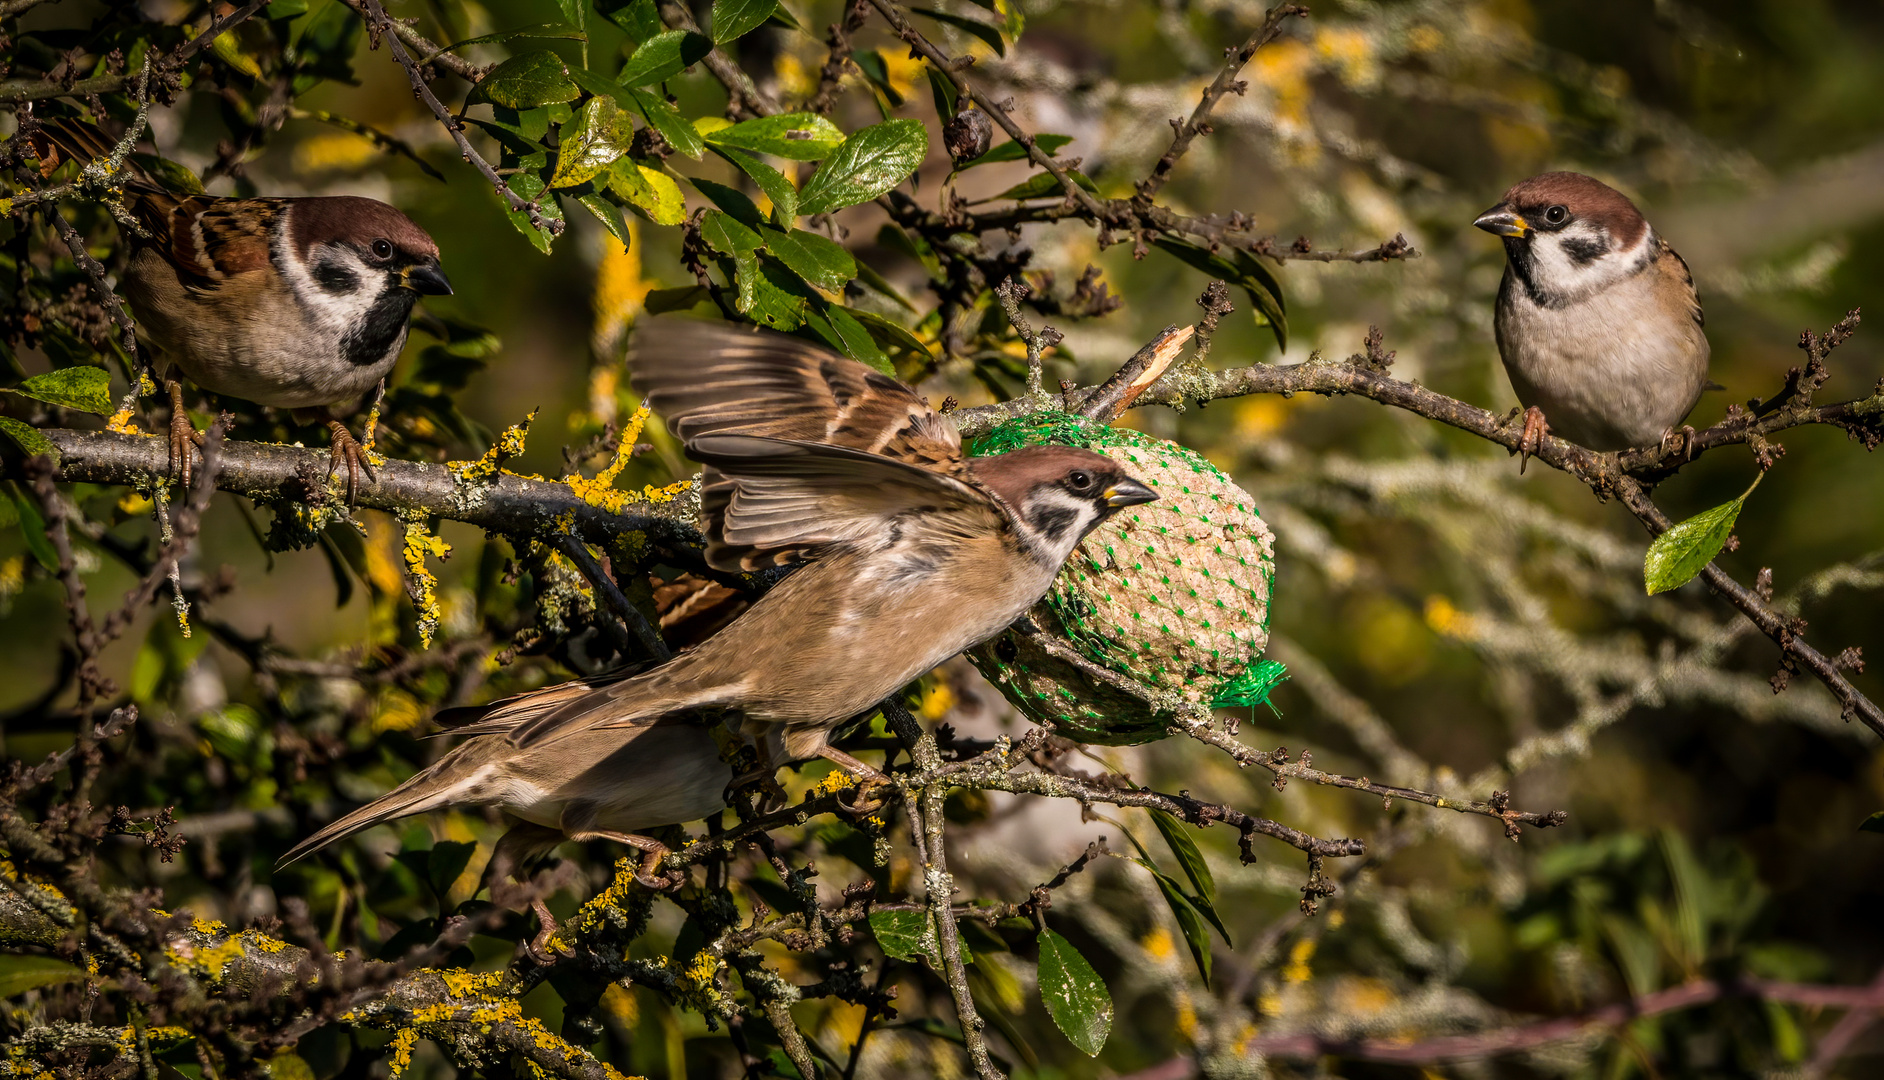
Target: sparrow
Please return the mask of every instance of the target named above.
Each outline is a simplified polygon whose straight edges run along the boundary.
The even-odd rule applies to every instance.
[[[636,676],[570,683],[501,703],[467,731],[498,733],[510,746],[562,756],[596,735],[660,724],[678,711],[717,711],[736,734],[791,761],[823,756],[870,785],[885,780],[878,771],[829,744],[829,735],[943,661],[1013,625],[1038,601],[1087,532],[1116,512],[1158,496],[1101,454],[1064,446],[1031,447],[992,457],[967,458],[956,429],[903,382],[798,338],[712,323],[659,318],[642,322],[628,367],[631,381],[702,468],[700,512],[707,564],[728,574],[796,567],[716,634]]]
[[[356,401],[386,378],[405,344],[410,314],[419,296],[451,294],[434,239],[400,211],[378,200],[351,196],[228,198],[176,191],[127,158],[122,181],[123,202],[130,215],[122,230],[135,248],[123,279],[124,293],[165,378],[171,406],[171,466],[187,487],[191,470],[191,446],[202,443],[183,406],[182,386],[167,373],[175,368],[204,390],[265,405],[319,413],[332,433],[331,471],[346,462],[349,503],[354,500],[360,470],[375,477],[359,443],[328,408]],[[104,161],[114,148],[97,128],[71,120],[47,120],[31,137],[43,175],[50,176],[65,160]]]
[[[1548,431],[1602,452],[1667,442],[1710,384],[1707,373],[1710,351],[1700,302],[1686,262],[1656,233],[1628,197],[1591,177],[1571,172],[1548,172],[1526,179],[1506,192],[1501,202],[1477,217],[1474,226],[1502,237],[1508,259],[1496,306],[1495,331],[1500,353],[1517,397],[1525,407],[1520,468]]]
[[[636,879],[656,890],[676,883],[658,875],[668,847],[643,833],[661,826],[686,823],[713,815],[723,808],[732,774],[710,729],[677,714],[638,727],[585,730],[556,741],[517,747],[499,733],[476,734],[383,796],[335,820],[292,848],[277,864],[283,867],[350,835],[393,820],[448,807],[498,807],[516,822],[498,841],[484,877],[496,900],[504,877],[522,881],[529,866],[564,840],[612,840],[643,853]],[[520,720],[531,712],[518,706],[526,699],[542,708],[607,682],[601,678],[588,685],[566,684],[481,706],[446,710],[433,719],[445,726],[494,728],[488,717],[501,713]],[[529,900],[542,928],[529,948],[540,960],[549,959],[543,945],[558,926],[539,896]],[[625,678],[633,668],[614,674]]]

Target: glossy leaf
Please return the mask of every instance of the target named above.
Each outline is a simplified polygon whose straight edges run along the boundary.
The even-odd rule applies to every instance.
[[[1004,57],[1006,46],[999,29],[986,23],[934,9],[910,8],[910,12],[956,28],[968,33],[985,43],[999,55]]]
[[[885,374],[895,376],[894,368],[865,327],[848,311],[840,305],[826,303],[822,311],[807,318],[807,323],[834,348],[853,359]]]
[[[800,191],[799,212],[806,215],[820,214],[872,200],[902,182],[920,165],[928,150],[928,136],[920,120],[898,119],[866,127],[849,136],[825,161]]]
[[[703,59],[713,48],[712,40],[702,35],[684,30],[672,30],[657,35],[641,43],[625,64],[616,81],[628,88],[648,87],[663,82]]]
[[[734,148],[715,147],[715,153],[732,163],[747,175],[772,203],[774,223],[782,228],[789,228],[797,215],[797,190],[784,175],[751,153]]]
[[[751,302],[741,311],[756,322],[780,331],[793,331],[803,323],[806,309],[813,296],[808,287],[789,270],[775,260],[761,257],[758,261],[758,273],[751,276],[750,285]],[[742,291],[748,283],[741,279]]]
[[[508,203],[500,203],[508,220],[542,253],[549,254],[554,237],[546,230],[535,228],[526,212],[509,209]],[[536,171],[527,171],[507,177],[507,183],[512,192],[527,201],[537,198],[545,189],[545,182]],[[546,223],[562,220],[564,215],[559,203],[553,198],[543,198],[538,207],[540,216]]]
[[[83,969],[54,957],[20,954],[0,954],[0,999],[11,998],[37,988],[85,979],[87,975]]]
[[[988,164],[1029,160],[1027,149],[1020,143],[1011,140],[994,147],[986,154],[962,166],[962,170]],[[1034,137],[1037,148],[1049,156],[1054,154],[1075,140],[1072,136],[1056,134],[1039,134]]]
[[[1859,827],[1860,832],[1884,833],[1884,811],[1879,811],[1869,816]]]
[[[754,257],[765,245],[764,238],[755,230],[732,215],[719,210],[707,210],[701,221],[701,237],[714,251],[737,258]]]
[[[893,301],[906,310],[913,313],[918,309],[897,288],[877,271],[866,263],[857,262],[858,279],[870,288]]]
[[[893,321],[875,313],[852,308],[847,309],[872,335],[879,345],[887,349],[898,349],[926,358],[933,355],[930,349],[912,332]]]
[[[746,120],[707,134],[706,141],[722,147],[733,147],[799,161],[814,161],[826,157],[844,141],[843,132],[827,119],[812,113],[792,113]]]
[[[711,181],[689,176],[688,181],[722,211],[755,230],[765,223],[765,217],[748,196],[738,190]]]
[[[539,50],[518,55],[499,64],[472,88],[466,99],[466,106],[484,103],[522,110],[553,103],[574,101],[581,93],[562,58],[547,50]]]
[[[612,97],[597,96],[589,99],[577,113],[573,123],[564,125],[559,139],[557,164],[549,186],[566,187],[581,184],[609,170],[610,166],[627,153],[633,136],[632,116],[623,112]]]
[[[685,199],[674,179],[664,172],[631,159],[623,156],[610,166],[607,185],[610,192],[633,206],[657,225],[679,225],[686,217]]]
[[[1058,1027],[1078,1049],[1090,1056],[1096,1056],[1106,1043],[1113,1020],[1114,1006],[1107,987],[1094,968],[1068,940],[1051,930],[1042,930],[1037,937],[1039,949],[1038,986],[1042,1002]]]
[[[0,417],[0,431],[5,434],[29,456],[46,455],[57,461],[60,456],[57,448],[36,429],[20,421],[7,417]]]
[[[734,41],[765,23],[778,8],[778,0],[714,0],[711,11],[711,24],[712,40],[721,46]]]
[[[946,75],[931,66],[925,65],[924,69],[929,81],[936,110],[940,119],[945,124],[957,116],[959,91],[953,81]]]
[[[1287,321],[1282,289],[1276,277],[1252,255],[1240,249],[1230,249],[1229,254],[1213,253],[1202,247],[1169,237],[1160,237],[1153,240],[1154,246],[1190,266],[1227,283],[1243,287],[1253,306],[1253,316],[1259,325],[1269,325],[1281,349],[1287,347]]]
[[[1212,960],[1209,923],[1184,894],[1175,881],[1160,872],[1148,860],[1134,860],[1151,872],[1175,919],[1204,981],[1208,986],[1211,976]]]
[[[633,90],[633,95],[648,124],[661,134],[673,149],[694,160],[699,160],[705,151],[704,142],[692,123],[673,105],[657,94],[644,90]]]
[[[1199,895],[1213,905],[1216,898],[1214,877],[1184,823],[1165,811],[1153,809],[1149,813],[1161,835],[1172,851],[1180,867]]]
[[[65,408],[75,409],[99,415],[109,415],[114,409],[109,393],[109,375],[103,369],[91,367],[73,367],[59,369],[28,378],[17,387],[0,388],[12,393]]]
[[[624,251],[630,250],[631,244],[631,237],[626,219],[619,208],[600,195],[592,194],[578,197],[577,201],[589,211],[617,241],[621,243]]]
[[[1678,588],[1698,576],[1723,548],[1748,497],[1764,476],[1762,472],[1740,497],[1705,511],[1670,527],[1652,542],[1645,555],[1644,578],[1647,592],[1652,595]]]
[[[1019,200],[1063,196],[1065,187],[1050,173],[1043,171],[993,197],[995,199],[1010,199]],[[1065,169],[1067,176],[1079,187],[1091,193],[1097,193],[1097,187],[1086,175],[1075,169]]]
[[[596,0],[596,9],[607,19],[622,29],[636,42],[645,41],[664,31],[665,27],[659,16],[656,0]]]
[[[840,245],[826,238],[801,230],[782,231],[763,226],[759,231],[764,238],[767,249],[788,267],[816,287],[832,292],[839,292],[856,275],[857,267],[854,257]]]
[[[57,573],[59,565],[58,556],[47,535],[46,524],[36,501],[27,496],[15,485],[8,485],[12,489],[12,500],[25,543],[37,562],[49,573]],[[46,442],[35,430],[16,420],[0,416],[0,429],[16,439],[20,437],[15,429],[30,433],[41,442]],[[45,451],[37,451],[27,447],[29,453],[46,453],[57,462],[59,455],[48,441]]]
[[[852,60],[863,73],[867,81],[880,92],[892,107],[900,107],[905,101],[904,96],[896,90],[891,81],[887,65],[880,53],[875,50],[857,50],[852,55]]]

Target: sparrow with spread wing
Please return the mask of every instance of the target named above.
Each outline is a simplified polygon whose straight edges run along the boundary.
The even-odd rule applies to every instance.
[[[575,694],[560,686],[553,701],[527,695],[493,711],[475,730],[499,731],[520,752],[594,732],[645,726],[681,710],[718,709],[734,730],[795,760],[823,756],[862,778],[880,780],[880,773],[826,742],[831,732],[945,660],[1008,627],[1038,601],[1086,533],[1118,510],[1157,498],[1154,492],[1098,453],[1062,446],[1032,447],[990,457],[967,459],[955,428],[902,382],[800,339],[719,324],[668,319],[643,323],[630,364],[630,379],[702,468],[701,511],[708,564],[730,573],[803,563],[724,629],[656,668]]]
[[[400,211],[380,201],[361,197],[229,198],[176,191],[128,160],[122,192],[136,229],[122,230],[135,249],[123,282],[127,299],[163,370],[174,367],[203,389],[265,405],[320,412],[333,435],[333,465],[347,464],[349,502],[355,495],[359,470],[374,475],[356,438],[327,409],[356,401],[386,378],[404,346],[411,310],[420,295],[451,294],[433,238]],[[33,133],[32,142],[46,176],[68,160],[87,162],[107,159],[114,149],[98,129],[72,120],[47,120]],[[186,415],[180,383],[166,378],[171,405],[171,469],[188,485],[193,445],[202,441]]]
[[[1554,171],[1532,177],[1510,188],[1501,202],[1475,219],[1474,226],[1502,237],[1508,260],[1496,306],[1495,331],[1503,362],[1525,413],[1520,453],[1528,458],[1548,430],[1595,450],[1617,450],[1667,441],[1710,385],[1707,374],[1710,351],[1701,306],[1687,264],[1654,230],[1627,196],[1588,176]]]

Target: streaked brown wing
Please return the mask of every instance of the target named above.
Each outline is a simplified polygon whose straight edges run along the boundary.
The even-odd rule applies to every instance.
[[[929,522],[973,520],[990,529],[999,529],[1006,519],[994,501],[978,488],[946,474],[917,467],[896,459],[841,446],[744,435],[718,434],[699,437],[690,443],[690,453],[703,464],[702,516],[708,523],[707,561],[724,570],[748,570],[803,561],[830,547],[894,542],[901,532],[919,530]]]
[[[810,342],[754,328],[684,319],[652,319],[641,324],[629,363],[632,386],[647,397],[675,435],[690,444],[702,436],[729,433],[844,447],[960,478],[967,477],[958,433],[906,384]]]

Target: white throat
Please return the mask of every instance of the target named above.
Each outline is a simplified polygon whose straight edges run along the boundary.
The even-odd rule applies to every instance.
[[[1513,267],[1528,288],[1533,299],[1543,306],[1557,308],[1577,303],[1645,269],[1652,261],[1660,243],[1652,229],[1644,229],[1634,245],[1620,248],[1605,227],[1581,219],[1556,232],[1535,232],[1522,253],[1513,253]]]

